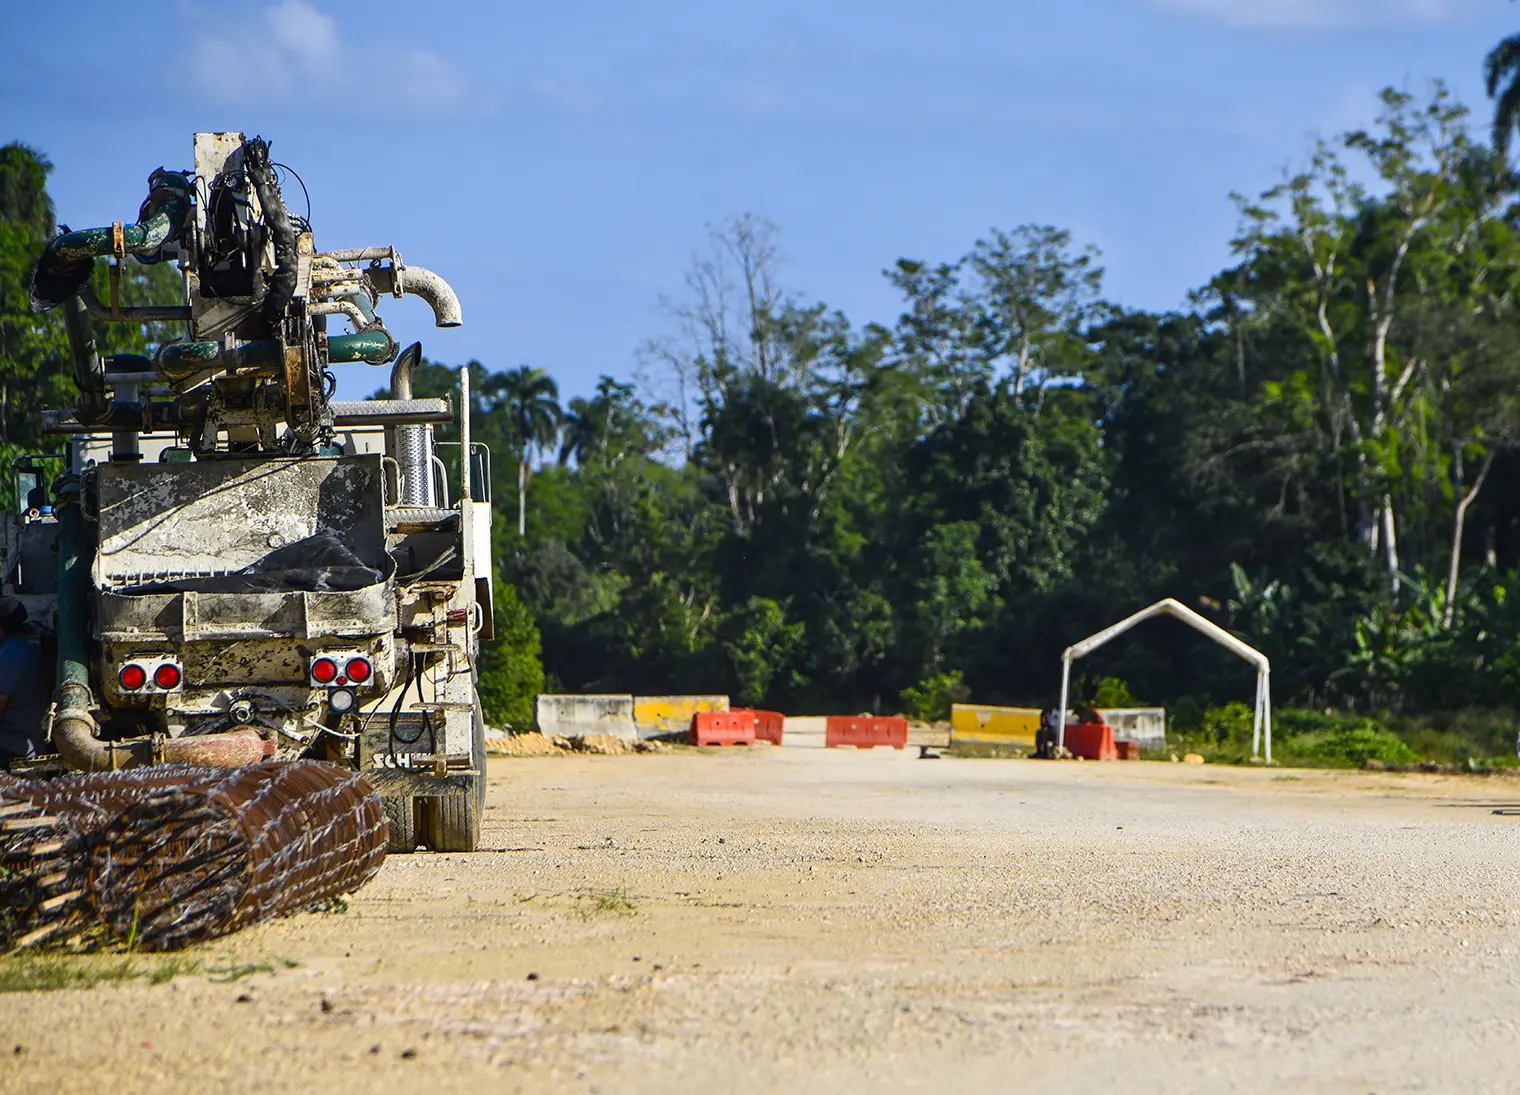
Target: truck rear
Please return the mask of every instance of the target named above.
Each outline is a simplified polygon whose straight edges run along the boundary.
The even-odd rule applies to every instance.
[[[469,438],[467,373],[456,396],[421,398],[411,390],[420,344],[402,353],[375,311],[383,295],[418,294],[431,305],[439,326],[460,325],[459,303],[442,277],[404,263],[392,247],[319,253],[308,225],[285,209],[266,144],[235,134],[197,134],[193,171],[155,172],[137,224],[63,234],[45,251],[33,275],[34,307],[65,309],[80,399],[45,418],[60,450],[16,461],[16,507],[4,517],[0,588],[26,602],[56,671],[46,736],[61,765],[88,772],[165,761],[232,768],[270,757],[325,759],[361,769],[384,798],[393,849],[473,850],[478,845],[484,792],[484,729],[475,689],[479,645],[491,632],[489,454]],[[184,275],[185,304],[136,308],[99,300],[87,281],[97,258],[119,264],[128,252],[147,262],[176,261]],[[94,322],[184,323],[184,338],[162,342],[151,357],[96,353]],[[360,360],[391,367],[389,399],[334,400],[331,364]]]

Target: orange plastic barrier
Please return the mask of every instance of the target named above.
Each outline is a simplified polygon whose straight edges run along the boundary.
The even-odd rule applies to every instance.
[[[777,746],[782,745],[784,720],[784,715],[778,712],[759,710],[752,710],[755,720],[755,739],[770,742]]]
[[[1132,740],[1116,740],[1115,744],[1117,759],[1123,761],[1135,761],[1140,759],[1140,742]]]
[[[1066,724],[1064,731],[1064,745],[1073,755],[1087,759],[1109,761],[1118,759],[1118,753],[1114,742],[1112,726],[1102,723]]]
[[[853,746],[857,748],[872,748],[879,745],[902,749],[907,745],[907,721],[904,717],[836,716],[827,719],[825,747]]]
[[[693,717],[689,740],[690,744],[699,746],[753,744],[756,739],[756,712],[747,710],[697,712]]]

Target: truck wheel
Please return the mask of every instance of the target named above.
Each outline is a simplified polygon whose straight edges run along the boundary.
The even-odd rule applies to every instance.
[[[418,799],[419,813],[419,839],[431,850],[445,852],[473,852],[479,848],[486,787],[484,739],[484,722],[477,704],[473,720],[472,763],[477,773],[470,778],[470,788],[463,794]]]
[[[380,798],[389,827],[388,852],[392,854],[404,854],[414,852],[417,846],[416,814],[415,801],[412,796],[391,796],[387,795]]]
[[[470,791],[463,794],[418,799],[421,816],[421,841],[434,852],[472,852],[478,849],[480,832],[480,814],[476,807],[476,795]]]

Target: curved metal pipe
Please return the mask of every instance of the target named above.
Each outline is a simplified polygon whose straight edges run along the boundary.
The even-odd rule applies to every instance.
[[[378,321],[374,308],[374,303],[367,291],[361,290],[342,298],[355,306],[365,318],[365,326],[371,325]]]
[[[138,222],[64,233],[50,241],[31,273],[28,286],[31,306],[34,313],[44,312],[73,297],[88,280],[95,257],[131,254],[151,257],[181,232],[191,207],[190,182],[184,174],[160,168],[150,176],[148,197],[139,211]]]
[[[71,768],[84,772],[97,772],[162,763],[215,768],[240,768],[274,756],[277,743],[262,739],[256,730],[244,728],[217,734],[191,735],[165,739],[156,743],[151,738],[136,738],[113,742],[103,741],[94,735],[95,724],[87,710],[60,710],[54,717],[52,735],[60,756]]]
[[[422,352],[421,342],[415,342],[398,356],[391,372],[390,391],[392,400],[410,400],[414,398],[412,381],[415,367],[420,363]]]
[[[407,294],[419,296],[427,302],[434,313],[436,326],[443,328],[462,326],[462,312],[457,296],[445,279],[429,270],[416,266],[406,266],[402,272],[402,289]]]
[[[378,291],[395,294],[398,268],[401,293],[418,296],[428,303],[434,313],[436,326],[445,328],[462,326],[462,313],[458,297],[444,278],[421,266],[406,265],[401,267],[375,267],[366,272]]]
[[[336,300],[311,303],[307,307],[307,315],[342,315],[349,319],[356,332],[364,330],[367,325],[365,316],[359,307],[349,299]]]
[[[396,343],[384,328],[375,327],[355,334],[328,336],[328,355],[330,363],[342,363],[365,362],[372,364],[384,364],[396,354]]]

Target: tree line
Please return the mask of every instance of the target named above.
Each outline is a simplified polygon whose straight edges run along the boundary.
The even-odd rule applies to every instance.
[[[552,379],[532,369],[482,377],[482,417],[498,430],[513,517],[499,546],[503,571],[539,625],[550,681],[568,690],[716,690],[785,710],[903,709],[939,716],[954,697],[1045,704],[1065,645],[1164,595],[1180,597],[1272,656],[1278,701],[1356,711],[1502,707],[1517,681],[1517,395],[1520,385],[1515,292],[1520,283],[1516,180],[1502,154],[1473,136],[1465,109],[1439,84],[1424,98],[1389,89],[1377,126],[1316,144],[1303,168],[1239,203],[1233,261],[1172,312],[1137,311],[1104,299],[1101,257],[1054,226],[993,230],[956,258],[902,259],[885,274],[903,299],[895,323],[862,325],[783,286],[774,228],[752,216],[719,225],[668,305],[670,332],[646,345],[628,379],[602,377],[595,394],[559,410]],[[1180,629],[1163,625],[1098,657],[1097,668],[1147,701],[1205,707],[1248,694],[1250,673]]]
[[[894,322],[860,324],[784,283],[777,230],[755,215],[718,224],[665,306],[669,322],[624,371],[565,404],[545,371],[471,363],[476,437],[491,444],[502,630],[483,680],[496,716],[523,726],[536,690],[728,692],[738,702],[797,712],[892,710],[942,718],[953,700],[1050,704],[1064,646],[1163,596],[1178,597],[1271,656],[1276,702],[1324,711],[1452,718],[1478,709],[1504,713],[1520,680],[1520,314],[1520,184],[1502,149],[1520,111],[1520,43],[1505,43],[1489,62],[1500,115],[1493,141],[1475,136],[1466,109],[1439,83],[1424,97],[1388,89],[1376,125],[1315,144],[1302,168],[1241,198],[1232,261],[1171,312],[1130,309],[1105,297],[1101,254],[1056,226],[992,229],[958,256],[905,257],[884,273],[902,301]],[[66,400],[62,346],[19,306],[18,284],[51,224],[45,206],[16,198],[43,161],[10,145],[0,157],[0,353],[14,383],[0,400],[1,445],[29,445],[38,402]],[[1168,705],[1184,721],[1251,692],[1251,670],[1178,625],[1161,622],[1094,657],[1092,668],[1128,699]],[[419,392],[447,390],[451,371],[434,362],[418,371]]]

